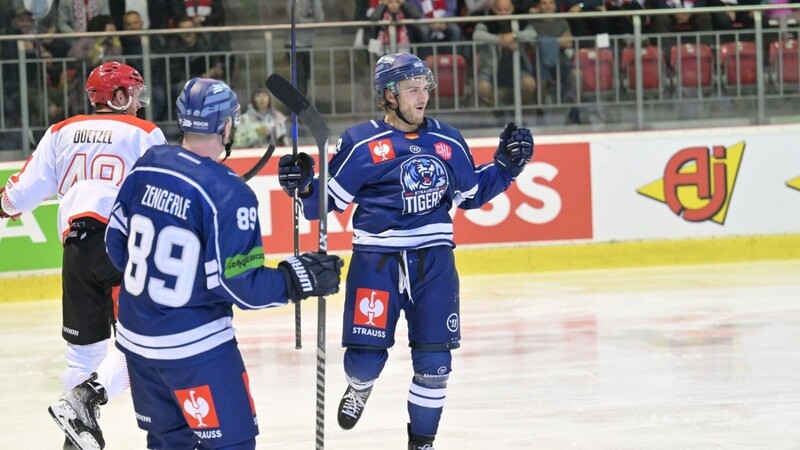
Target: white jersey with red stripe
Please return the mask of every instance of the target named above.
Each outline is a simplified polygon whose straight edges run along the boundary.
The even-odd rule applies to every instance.
[[[106,224],[120,186],[140,156],[152,146],[165,144],[166,140],[163,133],[154,123],[125,114],[96,114],[75,116],[53,125],[48,129],[35,150],[20,172],[10,177],[6,187],[3,210],[10,215],[31,211],[48,198],[56,195],[59,200],[58,226],[60,237],[64,238],[68,232],[72,219],[80,217],[92,217]]]

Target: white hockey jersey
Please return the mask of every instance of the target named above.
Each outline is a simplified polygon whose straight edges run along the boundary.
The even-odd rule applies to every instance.
[[[96,114],[75,116],[53,125],[48,129],[35,150],[20,172],[10,177],[6,187],[3,210],[10,215],[31,211],[49,197],[55,196],[59,199],[58,228],[62,240],[66,237],[72,220],[79,217],[91,217],[106,223],[120,186],[140,156],[152,146],[165,144],[166,140],[162,131],[153,123],[133,116],[121,114]]]

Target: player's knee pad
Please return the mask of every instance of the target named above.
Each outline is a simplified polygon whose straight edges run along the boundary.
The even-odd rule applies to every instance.
[[[451,371],[452,356],[450,351],[439,351],[435,352],[412,350],[412,360],[414,372],[414,383],[429,388],[436,389],[445,388]]]
[[[347,377],[357,383],[367,383],[373,381],[378,378],[383,369],[388,358],[388,351],[384,349],[374,348],[354,348],[350,347],[345,351],[344,360],[344,367]]]

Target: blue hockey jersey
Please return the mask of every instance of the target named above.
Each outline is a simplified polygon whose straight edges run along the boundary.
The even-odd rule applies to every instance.
[[[427,117],[424,125],[417,132],[403,132],[380,120],[372,120],[347,129],[337,143],[336,152],[329,165],[329,210],[344,211],[351,202],[357,204],[353,219],[354,235],[353,248],[366,251],[389,252],[440,245],[455,247],[450,209],[454,205],[464,209],[478,208],[509,187],[513,178],[491,162],[476,168],[468,146],[457,129]],[[318,197],[318,179],[313,184],[314,194],[303,200],[304,217],[317,220],[319,214]]]
[[[279,270],[264,267],[264,253],[255,195],[239,176],[225,166],[176,146],[153,146],[136,164],[132,172],[122,185],[111,215],[106,235],[106,247],[112,262],[124,275],[119,301],[116,345],[131,358],[145,358],[151,365],[172,366],[191,364],[213,357],[235,343],[232,322],[232,304],[246,310],[287,304],[288,295],[285,281]]]

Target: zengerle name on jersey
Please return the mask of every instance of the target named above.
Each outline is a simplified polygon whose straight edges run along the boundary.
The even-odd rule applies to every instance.
[[[112,134],[112,130],[94,130],[80,129],[75,132],[73,136],[73,143],[95,143],[112,144],[111,138]]]
[[[187,220],[187,213],[191,203],[191,200],[185,198],[166,189],[155,187],[150,185],[146,185],[146,190],[141,202],[142,205],[156,209],[156,210],[171,214],[184,220]]]

